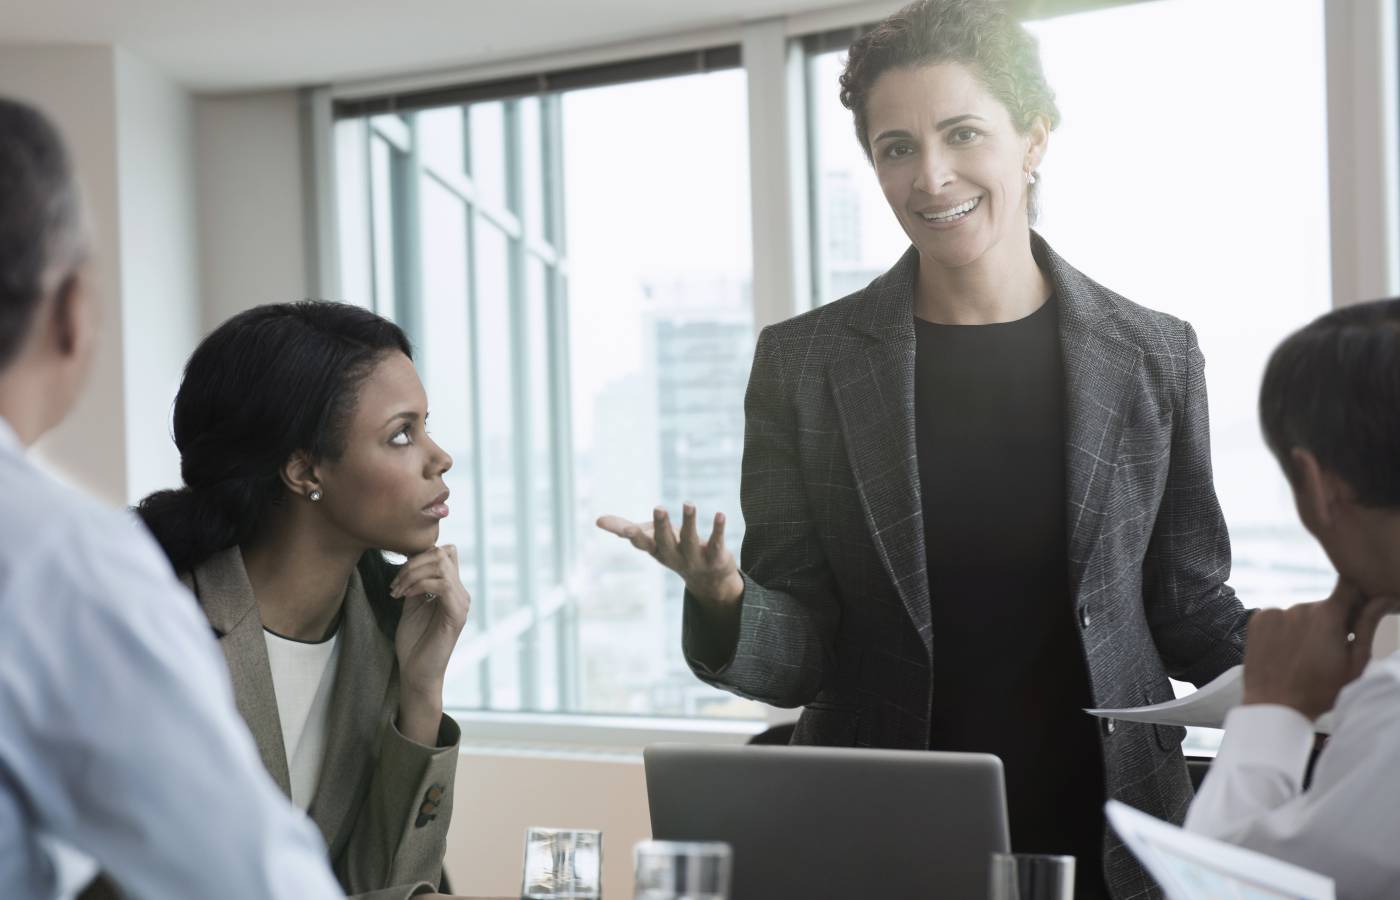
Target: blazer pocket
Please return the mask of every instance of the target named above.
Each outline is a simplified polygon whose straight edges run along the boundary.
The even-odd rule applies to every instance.
[[[1170,753],[1179,748],[1188,732],[1183,726],[1155,724],[1152,727],[1157,745],[1163,752]],[[1154,705],[1171,699],[1172,693],[1168,688],[1161,699],[1155,699],[1152,690],[1143,690],[1143,705]]]
[[[815,702],[806,706],[800,717],[792,739],[792,744],[843,747],[852,747],[856,745],[859,731],[860,707]]]
[[[1187,733],[1186,727],[1157,724],[1153,726],[1157,743],[1162,750],[1169,753],[1179,749]]]

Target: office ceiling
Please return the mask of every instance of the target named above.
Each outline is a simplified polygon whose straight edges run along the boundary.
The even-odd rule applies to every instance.
[[[120,45],[191,89],[219,92],[301,85],[478,64],[735,24],[775,16],[849,5],[850,0],[479,0],[0,0],[0,55],[6,43],[99,43]]]

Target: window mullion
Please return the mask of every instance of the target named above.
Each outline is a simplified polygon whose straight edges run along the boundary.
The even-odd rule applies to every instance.
[[[522,605],[533,610],[538,601],[537,555],[531,499],[533,472],[532,448],[535,440],[531,410],[532,361],[529,357],[530,350],[527,287],[525,264],[520,153],[519,105],[516,100],[504,103],[504,128],[506,147],[506,205],[521,225],[518,232],[508,237],[508,299],[510,314],[515,471],[514,502],[517,551],[516,564]],[[531,709],[538,707],[536,638],[538,631],[538,617],[532,615],[530,624],[516,644],[519,659],[521,707]]]
[[[422,318],[420,214],[419,181],[422,169],[416,140],[411,131],[408,152],[393,152],[391,187],[396,282],[394,318],[415,344],[422,344],[421,322]]]
[[[552,93],[541,96],[541,155],[544,168],[544,240],[554,251],[546,270],[546,313],[549,330],[547,371],[550,382],[554,499],[555,569],[563,586],[564,603],[553,612],[558,696],[561,709],[580,709],[582,672],[579,663],[576,593],[570,588],[574,581],[575,543],[572,516],[574,509],[574,451],[570,379],[569,309],[562,134],[563,120],[560,94]]]
[[[1400,178],[1397,146],[1400,136],[1397,72],[1397,19],[1394,0],[1329,0],[1324,5],[1326,44],[1333,302],[1337,306],[1400,293],[1400,264],[1396,249],[1400,244]]]
[[[815,82],[815,55],[807,52],[801,62],[803,123],[802,128],[805,139],[806,189],[803,193],[807,203],[806,212],[809,279],[805,296],[800,295],[798,300],[808,308],[813,308],[833,299],[826,257],[828,230],[825,216],[817,212],[827,208],[822,186],[824,182],[819,176],[823,164],[817,132],[819,120],[815,100],[817,93]]]
[[[488,562],[489,558],[486,508],[485,431],[482,410],[483,391],[482,387],[483,359],[479,309],[478,271],[479,258],[476,249],[476,225],[475,206],[469,202],[464,206],[466,242],[464,257],[467,269],[466,290],[469,354],[469,382],[466,388],[470,392],[472,464],[470,475],[478,487],[473,493],[475,504],[471,512],[474,518],[474,547],[470,549],[475,555],[479,583],[473,587],[478,598],[476,615],[483,638],[489,634],[493,616],[493,598],[490,591]],[[492,704],[490,661],[485,655],[476,665],[483,709],[490,709]],[[470,167],[470,132],[469,115],[464,111],[465,131],[464,154]]]
[[[799,43],[788,39],[784,19],[773,19],[745,25],[742,43],[742,60],[747,75],[752,235],[753,301],[756,330],[797,314],[809,295],[805,223],[807,218],[805,154],[798,150],[798,137],[802,134],[801,69],[803,55]]]

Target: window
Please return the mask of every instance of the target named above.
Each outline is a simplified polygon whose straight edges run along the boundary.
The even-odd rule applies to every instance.
[[[851,113],[839,101],[839,79],[846,57],[846,48],[857,35],[854,31],[835,34],[832,41],[810,40],[806,72],[809,113],[808,143],[811,209],[812,306],[841,298],[863,287],[894,264],[910,244],[890,210],[855,134]],[[820,49],[826,44],[835,44],[839,49]]]
[[[493,710],[757,718],[760,708],[695,680],[680,654],[681,583],[643,554],[595,528],[597,515],[613,512],[644,520],[658,502],[675,511],[690,500],[708,517],[723,509],[736,549],[744,531],[737,498],[743,426],[742,397],[753,348],[745,76],[740,68],[716,66],[714,71],[345,118],[339,124],[340,204],[365,235],[342,225],[341,246],[368,246],[367,258],[343,252],[342,284],[368,292],[376,310],[401,322],[415,341],[436,437],[455,458],[453,515],[444,522],[442,540],[459,546],[464,581],[474,598],[472,617],[449,670],[446,699],[450,706]]]
[[[1043,62],[1063,116],[1041,169],[1041,220],[1036,227],[1064,257],[1094,279],[1142,304],[1191,321],[1207,359],[1216,489],[1231,528],[1234,562],[1231,583],[1249,606],[1278,606],[1325,597],[1331,592],[1331,566],[1297,520],[1286,483],[1259,436],[1256,396],[1266,358],[1284,335],[1330,308],[1325,71],[1321,0],[1279,4],[1263,0],[1172,0],[1059,17],[1028,24],[1040,42]],[[895,262],[909,244],[887,206],[837,95],[844,50],[817,51],[808,59],[812,160],[814,303],[828,302],[862,286]],[[1269,41],[1251,40],[1268,20]],[[1180,62],[1183,47],[1190,47],[1190,65]]]
[[[337,101],[336,160],[342,293],[400,321],[414,338],[433,409],[434,432],[455,456],[454,509],[443,536],[462,547],[463,577],[476,598],[472,620],[452,664],[449,704],[476,709],[757,718],[758,707],[700,684],[680,658],[680,581],[593,525],[602,512],[646,519],[653,504],[698,503],[704,521],[724,509],[736,551],[744,534],[738,501],[743,402],[757,318],[765,322],[847,295],[890,267],[907,247],[838,100],[837,77],[854,30],[797,38],[805,54],[805,96],[782,94],[803,109],[747,119],[748,92],[767,110],[788,80],[785,54],[794,27],[745,26],[743,46],[760,49],[743,68],[735,45],[374,99]],[[1288,488],[1258,434],[1254,401],[1265,358],[1283,335],[1331,306],[1323,0],[1163,0],[1116,5],[1030,23],[1064,116],[1042,169],[1040,230],[1067,259],[1112,290],[1192,322],[1208,362],[1215,483],[1235,545],[1232,582],[1247,605],[1284,605],[1328,594],[1332,568],[1296,521]],[[777,267],[810,259],[810,295],[788,298],[786,284],[754,297],[751,212],[809,230],[809,244],[784,261],[765,253],[761,275],[775,285]],[[749,160],[780,170],[791,120],[806,124],[807,197],[795,202],[770,179],[750,185]]]
[[[1182,317],[1193,324],[1207,360],[1215,486],[1230,527],[1234,560],[1230,582],[1247,606],[1282,606],[1328,596],[1336,576],[1321,550],[1297,521],[1288,486],[1260,436],[1256,410],[1258,386],[1268,354],[1285,335],[1331,307],[1325,69],[1322,0],[1279,4],[1265,0],[1173,0],[1083,13],[1029,23],[1063,116],[1041,169],[1041,219],[1036,227],[1060,254],[1091,277],[1139,303]],[[808,88],[811,95],[814,303],[836,300],[890,267],[908,245],[852,132],[851,115],[839,104],[837,80],[846,54],[809,42]],[[1197,749],[1215,745],[1213,734],[1192,734]],[[1261,22],[1268,22],[1269,41],[1255,40]]]
[[[1054,19],[1033,25],[1065,118],[1044,168],[1042,231],[1058,249],[1095,278],[1136,301],[1191,321],[1207,360],[1215,486],[1231,530],[1234,561],[1231,582],[1247,606],[1283,606],[1330,595],[1335,576],[1320,548],[1299,525],[1287,484],[1260,436],[1257,414],[1258,387],[1269,354],[1285,335],[1331,308],[1325,67],[1322,0],[1278,4],[1256,0],[1203,3],[1179,0]],[[1251,42],[1247,60],[1237,50],[1267,20],[1271,39]],[[1192,66],[1179,65],[1180,48],[1191,46]],[[1289,122],[1286,139],[1275,140],[1281,122]]]

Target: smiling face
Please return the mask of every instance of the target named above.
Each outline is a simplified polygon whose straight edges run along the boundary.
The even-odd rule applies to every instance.
[[[385,354],[360,386],[354,414],[346,429],[344,451],[337,460],[320,462],[314,467],[323,496],[317,505],[330,524],[358,545],[412,555],[435,546],[441,520],[448,514],[447,489],[442,476],[452,467],[452,459],[426,432],[427,398],[412,362],[400,352]]]
[[[1029,228],[1027,209],[1028,176],[1038,165],[1048,140],[1048,126],[1038,118],[1025,135],[1017,130],[1007,110],[965,66],[954,62],[892,69],[881,75],[871,88],[867,105],[868,140],[875,171],[888,203],[922,257],[946,268],[960,268],[984,259],[990,250],[1027,241]]]

